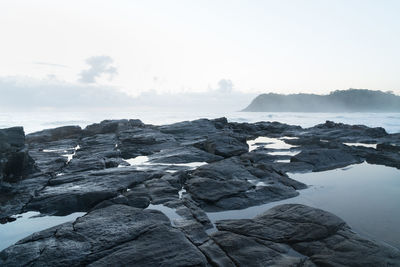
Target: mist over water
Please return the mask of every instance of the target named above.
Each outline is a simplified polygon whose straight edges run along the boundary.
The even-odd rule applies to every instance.
[[[188,120],[193,120],[201,118],[207,118],[211,119],[221,117],[227,117],[229,121],[236,122],[247,122],[251,123],[261,121],[276,121],[293,125],[299,125],[303,127],[311,127],[319,123],[323,123],[327,120],[349,124],[362,124],[371,127],[383,127],[388,133],[396,133],[400,132],[400,117],[398,113],[317,113],[285,112],[250,112],[228,111],[205,111],[200,110],[196,111],[190,110],[167,110],[158,108],[140,109],[97,109],[73,111],[28,111],[6,112],[0,112],[0,128],[16,126],[24,126],[26,134],[41,130],[68,125],[78,125],[82,127],[93,123],[97,123],[106,119],[139,119],[148,124],[160,125],[173,123]]]

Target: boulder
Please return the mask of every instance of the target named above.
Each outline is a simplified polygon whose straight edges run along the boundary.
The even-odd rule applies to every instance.
[[[62,126],[64,127],[60,127],[52,129],[48,129],[33,133],[27,135],[26,138],[27,143],[42,143],[56,141],[66,139],[70,139],[79,138],[82,133],[82,130],[80,126]]]
[[[397,249],[377,243],[361,237],[352,231],[348,225],[337,216],[325,211],[298,204],[286,204],[275,207],[252,219],[231,220],[217,221],[218,232],[212,234],[212,239],[237,266],[267,266],[271,265],[282,266],[296,265],[305,266],[396,266],[400,264],[400,253]],[[213,244],[206,244],[202,246],[209,257],[216,257],[216,261],[227,260],[219,249],[211,246]]]
[[[29,154],[27,149],[25,147],[25,135],[22,127],[12,127],[14,128],[0,129],[0,182],[3,181],[13,183],[17,182],[25,178],[29,175],[37,171],[34,161]]]
[[[99,134],[116,133],[116,132],[132,128],[139,127],[144,127],[144,125],[141,121],[137,119],[133,120],[121,119],[123,120],[105,120],[99,123],[92,124],[87,126],[83,131],[83,134],[87,136],[92,135]]]
[[[247,160],[236,157],[230,158],[202,166],[191,172],[184,185],[184,187],[189,195],[200,204],[202,208],[208,211],[223,210],[242,209],[251,206],[270,202],[296,196],[299,193],[295,190],[306,188],[304,184],[297,182],[267,166],[262,164],[254,164]]]
[[[321,171],[333,169],[346,166],[351,164],[360,163],[364,160],[360,157],[354,156],[342,150],[336,149],[314,149],[312,150],[307,150],[300,153],[292,157],[290,161],[293,162],[301,162],[313,165],[313,171]]]
[[[245,139],[239,137],[228,133],[219,133],[210,135],[203,141],[193,144],[197,147],[209,153],[224,157],[225,158],[241,155],[242,154],[248,152],[249,147],[248,146]]]

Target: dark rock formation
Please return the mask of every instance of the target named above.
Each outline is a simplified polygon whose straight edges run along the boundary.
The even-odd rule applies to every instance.
[[[114,205],[92,211],[72,222],[66,223],[34,234],[21,240],[14,245],[0,252],[0,262],[2,266],[40,265],[63,266],[98,266],[121,265],[150,266],[279,266],[395,266],[400,264],[400,254],[398,250],[378,244],[358,236],[339,218],[325,211],[301,205],[290,204],[278,206],[269,210],[253,219],[239,220],[227,220],[217,222],[218,231],[198,243],[194,242],[185,235],[183,228],[173,228],[168,218],[159,211],[138,209],[124,205]]]
[[[276,122],[242,123],[230,123],[224,118],[212,120],[205,119],[160,126],[147,125],[138,120],[105,121],[88,126],[84,129],[74,126],[46,130],[28,135],[26,147],[22,128],[0,129],[0,221],[5,224],[14,219],[13,215],[28,211],[39,211],[43,214],[64,215],[79,211],[87,213],[84,217],[37,233],[0,252],[0,265],[10,266],[33,265],[76,266],[80,265],[195,266],[235,266],[296,265],[303,266],[326,265],[367,265],[370,261],[374,266],[399,264],[399,253],[353,234],[344,222],[332,214],[300,205],[288,205],[275,208],[253,219],[221,221],[217,223],[218,231],[211,235],[205,233],[212,225],[206,212],[213,211],[236,210],[295,196],[307,186],[288,177],[287,172],[322,171],[365,161],[400,168],[400,134],[386,134],[383,129],[329,122],[306,129]],[[260,147],[250,152],[246,141],[261,136],[278,138],[295,147],[287,149]],[[368,147],[345,145],[346,142],[377,144],[377,149]],[[171,221],[159,211],[150,211],[151,207],[159,209],[171,217]]]
[[[266,166],[259,164],[253,164],[249,161],[235,157],[234,157],[200,167],[191,173],[185,185],[186,189],[194,199],[201,203],[206,210],[235,209],[242,209],[251,206],[287,198],[298,195],[297,189],[302,189],[307,187],[303,184],[295,181],[271,168],[269,170]],[[264,183],[261,187],[256,185],[260,182]]]
[[[338,149],[313,149],[315,150],[303,151],[296,155],[291,158],[291,162],[303,162],[309,164],[313,166],[313,171],[320,171],[332,169],[346,166],[350,164],[360,163],[363,161],[362,158],[356,157],[348,153]]]
[[[321,210],[297,204],[288,204],[275,207],[252,219],[240,220],[228,220],[216,222],[219,231],[212,235],[211,239],[217,244],[236,265],[241,266],[297,265],[304,266],[393,266],[400,264],[400,255],[399,250],[374,243],[355,234],[344,221],[332,214]],[[212,249],[208,246],[206,252]]]
[[[138,209],[123,205],[115,205],[95,210],[71,223],[66,223],[34,234],[22,240],[0,253],[0,266],[24,266],[29,265],[40,266],[80,266],[84,265],[97,266],[121,265],[150,266],[207,266],[207,261],[203,254],[188,240],[182,232],[171,227],[168,218],[159,211]]]
[[[26,136],[26,142],[29,143],[33,143],[37,142],[41,143],[45,142],[49,142],[66,139],[79,137],[81,135],[82,131],[81,127],[77,126],[62,126],[64,127],[60,127],[52,129],[48,129],[33,133]]]
[[[28,153],[28,151],[25,147],[25,135],[22,127],[15,127],[11,128],[5,129],[0,129],[0,181],[9,182],[16,182],[24,178],[31,173],[35,172],[35,168],[34,161]]]

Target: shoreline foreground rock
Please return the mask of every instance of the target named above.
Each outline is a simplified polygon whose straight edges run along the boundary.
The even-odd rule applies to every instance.
[[[354,233],[344,221],[329,212],[297,204],[280,205],[265,211],[254,218],[217,221],[214,226],[207,216],[207,212],[238,210],[296,196],[308,186],[288,177],[287,172],[323,171],[366,161],[372,164],[380,164],[400,169],[400,134],[389,134],[383,129],[329,122],[304,129],[300,127],[275,122],[241,123],[228,122],[225,117],[213,120],[203,119],[160,126],[148,125],[138,120],[108,120],[82,128],[78,126],[67,126],[24,135],[22,127],[0,129],[0,223],[9,223],[15,219],[15,215],[30,211],[37,211],[43,214],[63,216],[76,212],[87,213],[75,220],[30,235],[0,252],[0,266],[107,266],[112,265],[159,266],[400,266],[400,250],[367,239]],[[248,141],[261,137],[282,139],[290,148],[271,148],[260,144],[250,151]],[[376,149],[359,145],[351,146],[345,143],[376,144]]]

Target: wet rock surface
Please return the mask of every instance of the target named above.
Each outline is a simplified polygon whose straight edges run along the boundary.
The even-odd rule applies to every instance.
[[[187,239],[183,233],[171,227],[168,218],[159,211],[138,209],[123,205],[114,205],[101,209],[95,210],[71,223],[66,223],[32,235],[20,241],[15,245],[5,250],[0,253],[0,264],[14,266],[28,265],[39,266],[78,266],[87,265],[100,266],[119,265],[154,266],[205,266],[207,262],[203,254]]]
[[[393,248],[377,244],[356,235],[343,220],[328,212],[298,204],[287,204],[277,206],[254,218],[246,220],[225,220],[217,223],[218,232],[212,235],[211,239],[225,251],[228,257],[234,260],[236,264],[243,266],[287,265],[326,266],[395,266],[400,264],[400,256],[399,251]]]
[[[254,218],[217,222],[217,232],[208,235],[206,230],[213,227],[205,212],[212,211],[236,210],[296,196],[306,185],[288,177],[287,172],[323,171],[366,161],[370,163],[400,168],[400,134],[386,134],[385,129],[329,122],[306,129],[276,122],[242,123],[230,123],[224,118],[212,120],[203,119],[160,126],[147,125],[138,120],[110,120],[87,126],[84,130],[74,125],[42,131],[25,136],[21,127],[0,130],[0,220],[5,223],[11,220],[13,215],[28,211],[39,211],[43,214],[66,215],[76,212],[88,212],[84,217],[31,235],[0,253],[0,265],[11,266],[29,265],[36,266],[46,265],[59,266],[97,265],[236,266],[297,265],[302,266],[327,265],[382,266],[399,264],[399,252],[362,238],[351,231],[342,220],[330,213],[300,205],[283,205]],[[248,141],[261,136],[280,139],[290,146],[286,148],[271,147],[267,141],[256,144],[256,149],[249,151]],[[376,149],[359,145],[346,145],[345,143],[377,144]]]
[[[25,146],[25,135],[22,127],[15,127],[11,128],[5,129],[0,129],[0,182],[7,182],[12,183],[17,182],[25,178],[30,174],[34,173],[36,170],[33,159],[30,156]]]

